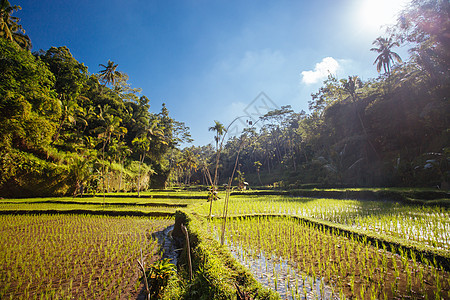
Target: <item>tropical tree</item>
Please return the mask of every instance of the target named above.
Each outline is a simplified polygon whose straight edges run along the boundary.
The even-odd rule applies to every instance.
[[[241,170],[236,170],[237,175],[238,176],[234,178],[238,183],[238,188],[239,190],[243,190],[245,186],[245,179],[244,174],[245,176],[244,172],[239,171]]]
[[[449,82],[450,72],[448,72],[450,65],[450,44],[448,40],[450,32],[450,1],[423,0],[413,0],[401,14],[396,25],[390,29],[400,42],[408,44],[412,46],[409,50],[411,57],[411,61],[421,66],[417,69],[424,72],[428,75],[432,85],[444,85]]]
[[[132,152],[128,145],[122,140],[114,140],[110,147],[109,146],[109,151],[110,153],[119,164],[120,165],[119,184],[118,191],[122,191],[123,171],[124,167],[123,165],[125,160]]]
[[[139,136],[133,139],[132,144],[137,150],[140,154],[139,159],[138,182],[138,197],[140,197],[141,168],[146,156],[150,154],[151,150],[152,141],[164,138],[164,134],[162,130],[158,126],[157,120],[153,120],[151,124],[144,129],[139,135]],[[156,173],[152,170],[151,171],[152,173]]]
[[[216,142],[216,150],[218,150],[218,146],[220,139],[220,138],[226,131],[226,130],[223,124],[216,120],[215,121],[214,120],[215,124],[216,125],[209,127],[208,131],[214,131],[216,132],[216,136],[214,138]]]
[[[78,194],[82,197],[84,192],[86,180],[87,181],[91,175],[90,164],[90,160],[86,157],[76,157],[72,159],[71,158],[71,162],[69,166],[69,175],[75,181],[75,185],[73,194],[74,196]]]
[[[101,152],[102,154],[102,167],[101,172],[103,188],[103,197],[105,202],[105,150],[110,141],[113,136],[122,136],[128,132],[126,128],[121,126],[122,119],[113,113],[116,113],[112,108],[107,105],[99,106],[99,111],[98,118],[103,124],[95,129],[98,133],[98,137],[102,144]]]
[[[57,122],[61,115],[61,109],[56,96],[51,88],[54,83],[54,77],[42,61],[36,59],[32,54],[17,47],[11,41],[4,39],[0,39],[0,81],[1,85],[0,92],[0,144],[20,145],[20,148],[45,148],[51,143],[51,138],[55,132]]]
[[[186,173],[185,182],[185,184],[190,184],[190,180],[192,173],[193,168],[195,172],[197,168],[198,164],[198,160],[194,152],[190,151],[189,149],[185,149],[182,154],[182,159],[181,163]]]
[[[135,148],[140,152],[139,160],[138,179],[138,188],[137,186],[138,197],[140,197],[140,193],[141,173],[141,168],[145,158],[150,149],[150,142],[149,138],[145,135],[140,136],[142,137],[138,137],[134,139],[133,139],[132,143]]]
[[[330,73],[325,81],[323,81],[323,85],[317,93],[312,93],[311,96],[312,100],[308,101],[309,110],[318,115],[319,117],[323,115],[325,108],[334,102],[343,100],[340,84],[337,78]]]
[[[72,134],[79,133],[73,130],[73,126],[68,125],[75,125],[79,118],[82,123],[87,122],[81,118],[86,113],[80,105],[89,100],[81,95],[87,79],[87,67],[77,61],[72,55],[67,47],[52,47],[45,52],[42,51],[36,54],[44,62],[55,77],[55,81],[53,87],[58,96],[59,102],[61,109],[61,115],[55,135],[53,137],[53,143],[56,143],[61,136],[66,131]],[[67,144],[67,139],[63,144]]]
[[[358,76],[354,75],[355,76],[348,76],[348,79],[341,79],[340,81],[342,85],[342,87],[351,97],[353,102],[356,102],[357,98],[357,89],[362,87],[362,82]]]
[[[260,185],[262,186],[262,183],[260,177],[260,169],[262,165],[260,161],[255,161],[254,164],[254,166],[256,169],[257,174]]]
[[[122,77],[122,73],[116,70],[118,66],[118,64],[114,64],[114,62],[110,60],[109,59],[107,65],[99,64],[99,66],[105,68],[99,72],[100,74],[100,81],[104,83],[105,85],[110,84],[115,85],[118,80]]]
[[[401,57],[396,53],[390,50],[395,46],[399,46],[398,42],[393,40],[392,36],[387,39],[382,37],[378,37],[372,44],[377,46],[377,48],[371,48],[370,51],[375,51],[379,54],[374,62],[377,66],[378,73],[380,73],[382,66],[385,72],[389,77],[391,68],[391,63],[394,63],[394,60],[398,62],[402,62]]]
[[[2,37],[16,43],[22,48],[27,50],[31,50],[31,41],[29,37],[25,35],[25,31],[19,23],[20,19],[12,16],[12,13],[16,11],[21,10],[21,6],[11,6],[8,0],[0,0],[0,37]]]
[[[348,93],[351,97],[355,112],[360,122],[360,123],[365,135],[368,136],[367,131],[362,118],[360,114],[357,109],[356,103],[358,99],[358,97],[357,90],[362,87],[362,82],[358,76],[354,75],[355,76],[348,76],[348,79],[342,79],[340,80],[342,87],[346,93]],[[373,147],[372,148],[375,150]]]
[[[214,175],[213,181],[211,183],[210,195],[209,198],[211,202],[210,205],[210,210],[209,217],[211,217],[212,211],[212,203],[215,198],[216,193],[217,191],[218,175],[218,171],[220,155],[222,148],[223,138],[221,145],[220,149],[219,150],[219,145],[220,137],[224,135],[225,134],[227,130],[224,126],[223,124],[216,120],[214,121],[215,125],[211,127],[209,127],[208,131],[215,131],[216,133],[215,139],[216,143],[216,159]]]

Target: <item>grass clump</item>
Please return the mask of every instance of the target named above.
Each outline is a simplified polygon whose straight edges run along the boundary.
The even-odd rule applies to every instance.
[[[184,223],[188,229],[191,251],[193,274],[193,278],[190,282],[188,271],[188,262],[186,259],[186,246],[180,256],[179,267],[179,273],[182,279],[183,287],[182,299],[233,299],[237,297],[237,294],[249,296],[255,299],[280,299],[277,294],[261,286],[254,278],[248,270],[241,265],[234,259],[226,246],[221,246],[211,235],[206,229],[206,220],[188,212],[184,211],[177,211],[174,233],[175,236],[180,236],[181,229],[176,227]]]

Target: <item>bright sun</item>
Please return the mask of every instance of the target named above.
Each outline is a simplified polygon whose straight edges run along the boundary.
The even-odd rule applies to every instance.
[[[399,13],[406,5],[410,1],[406,0],[363,0],[358,2],[359,7],[358,12],[359,23],[367,30],[374,31],[376,32],[381,31],[381,27],[385,25],[391,25],[395,23]]]

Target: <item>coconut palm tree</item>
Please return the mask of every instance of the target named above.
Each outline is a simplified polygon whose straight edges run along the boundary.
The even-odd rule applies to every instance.
[[[21,6],[11,6],[8,0],[0,0],[0,36],[9,40],[17,44],[22,48],[27,50],[31,50],[31,41],[29,37],[25,35],[25,31],[19,23],[20,19],[12,16],[12,13],[16,11],[21,10]]]
[[[96,132],[98,132],[98,137],[102,142],[102,151],[101,149],[102,157],[102,167],[101,171],[103,187],[103,199],[105,203],[105,148],[110,142],[113,136],[121,137],[127,133],[127,128],[120,126],[123,120],[114,114],[115,112],[109,105],[105,104],[103,107],[99,105],[99,113],[97,117],[103,124],[95,129]]]
[[[140,197],[140,192],[141,172],[141,167],[145,158],[145,157],[150,149],[150,140],[146,135],[142,135],[142,136],[134,138],[132,142],[133,146],[139,151],[141,152],[139,158],[138,179],[138,185],[137,189],[138,197]]]
[[[69,173],[71,177],[75,182],[75,186],[73,194],[75,197],[78,193],[83,198],[84,188],[85,183],[91,175],[89,168],[90,160],[86,157],[80,158],[82,157],[76,157],[72,159],[71,158],[71,162],[69,166]]]
[[[377,71],[380,73],[382,66],[386,74],[390,75],[391,63],[394,63],[394,60],[398,62],[402,62],[401,57],[396,53],[390,50],[395,46],[399,46],[399,42],[393,42],[392,37],[388,39],[379,37],[371,44],[378,46],[378,48],[371,48],[370,51],[375,51],[379,54],[373,64],[377,64]]]
[[[141,153],[139,159],[138,182],[138,197],[140,197],[141,168],[142,165],[146,156],[149,155],[151,148],[151,141],[157,140],[163,144],[167,144],[165,139],[163,130],[158,126],[159,124],[157,120],[153,120],[151,124],[145,127],[143,131],[137,137],[133,139],[132,143],[135,148]]]
[[[216,133],[215,139],[216,143],[216,150],[218,150],[218,144],[220,140],[220,138],[226,131],[226,130],[223,124],[218,121],[215,120],[215,125],[211,127],[209,127],[209,131],[215,131]]]
[[[341,79],[341,83],[344,90],[346,92],[351,96],[353,102],[356,102],[357,98],[357,89],[362,87],[362,82],[358,76],[354,75],[355,76],[348,76],[348,80],[346,79]]]
[[[118,66],[118,64],[114,64],[114,62],[110,60],[109,59],[107,65],[100,64],[98,65],[104,68],[104,69],[99,72],[100,74],[100,79],[105,85],[110,84],[115,85],[119,78],[122,77],[122,73],[116,70]]]
[[[260,169],[262,165],[263,164],[259,161],[255,161],[254,164],[254,166],[256,169],[257,174],[260,185],[262,186],[262,183],[260,177]]]
[[[198,160],[194,152],[190,151],[189,149],[185,149],[182,154],[182,159],[181,163],[186,173],[185,185],[186,184],[190,185],[190,180],[192,172],[192,169],[197,170],[198,162]]]

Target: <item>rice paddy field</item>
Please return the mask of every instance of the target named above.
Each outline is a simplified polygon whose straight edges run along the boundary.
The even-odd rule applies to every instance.
[[[279,196],[240,196],[230,198],[228,210],[228,216],[271,215],[277,215],[294,216],[325,221],[335,224],[343,225],[351,230],[370,233],[406,244],[411,244],[431,250],[450,251],[450,209],[436,206],[425,206],[411,205],[390,201],[375,201],[328,199],[302,198]],[[214,203],[212,213],[216,216],[222,216],[224,205],[222,200]],[[207,216],[209,212],[209,204],[201,204],[196,210],[201,214]]]
[[[31,211],[35,212],[53,210],[64,212],[65,211],[87,211],[100,212],[104,211],[127,212],[139,212],[148,213],[153,212],[170,213],[174,213],[177,207],[157,206],[145,206],[125,205],[118,205],[114,206],[110,205],[94,204],[75,204],[71,203],[65,204],[43,203],[19,203],[17,204],[0,204],[0,211]]]
[[[130,214],[137,213],[159,215],[164,216],[169,215],[173,215],[177,209],[189,207],[187,206],[206,201],[205,197],[197,194],[164,193],[159,192],[154,195],[145,194],[140,197],[134,194],[126,195],[124,193],[118,194],[108,194],[104,200],[102,196],[95,197],[89,196],[81,198],[66,197],[54,198],[34,198],[12,199],[0,199],[0,213],[43,213],[48,212],[55,213],[59,212],[64,213],[70,212],[79,213],[98,213],[113,214],[117,212],[125,215],[128,211]]]
[[[220,200],[213,202],[211,219],[207,219],[210,209],[206,192],[152,191],[140,195],[121,193],[73,198],[0,199],[0,299],[137,299],[143,287],[136,261],[140,258],[141,250],[148,263],[158,260],[162,251],[152,234],[163,230],[174,223],[175,211],[182,209],[205,221],[210,234],[220,240],[225,223],[224,244],[238,261],[249,269],[257,280],[265,286],[278,292],[282,299],[450,299],[450,210],[447,206],[413,205],[385,199],[373,201],[298,197],[274,195],[233,195],[229,200],[228,217],[223,219],[224,193],[220,193]]]
[[[291,217],[242,217],[229,219],[226,234],[226,244],[239,260],[251,270],[260,281],[280,293],[283,299],[394,299],[398,298],[427,299],[450,299],[450,274],[442,269],[437,262],[420,263],[414,252],[397,254],[395,249],[382,249],[366,240],[358,241],[349,236],[343,236],[332,230],[319,229],[310,223]],[[211,224],[211,231],[219,236],[222,220],[214,220]]]
[[[101,196],[92,197],[94,196],[75,197],[60,197],[38,198],[3,199],[0,199],[0,204],[16,204],[23,203],[25,204],[40,203],[78,204],[100,204],[119,205],[123,204],[128,205],[170,205],[174,206],[178,205],[183,206],[201,202],[202,198],[206,199],[206,193],[204,196],[200,195],[189,195],[191,194],[182,195],[166,194],[144,195],[138,198],[137,195],[109,194],[104,198]]]
[[[105,198],[101,197],[86,196],[82,198],[65,197],[51,198],[0,199],[0,299],[137,299],[144,287],[137,261],[142,255],[148,265],[160,258],[161,252],[157,241],[153,238],[153,234],[163,230],[174,223],[173,216],[176,210],[201,201],[198,196],[190,198],[190,194],[162,192],[152,194],[144,193],[139,198],[133,194],[108,194]],[[143,213],[144,217],[126,216]],[[151,214],[167,217],[152,217]],[[110,216],[118,214],[125,216]]]
[[[139,279],[140,274],[135,261],[143,254],[149,262],[158,258],[158,246],[151,234],[161,230],[173,223],[173,219],[161,218],[116,217],[81,215],[2,215],[0,219],[0,299],[98,299],[102,298],[123,299],[137,298],[143,286]]]

